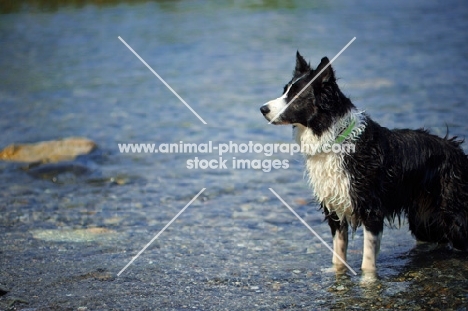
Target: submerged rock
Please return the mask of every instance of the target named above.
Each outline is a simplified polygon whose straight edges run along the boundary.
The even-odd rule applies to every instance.
[[[17,162],[36,163],[38,162],[43,163],[53,163],[73,160],[76,156],[81,155],[88,154],[96,148],[96,144],[89,139],[77,137],[73,137],[60,140],[51,141],[47,141],[31,144],[12,144],[0,151],[0,160]]]
[[[10,290],[5,287],[2,286],[2,284],[0,284],[0,296],[6,295]]]
[[[29,175],[35,178],[49,180],[58,183],[65,183],[74,182],[85,177],[89,177],[93,171],[85,165],[79,163],[67,162],[62,163],[50,163],[25,169]]]
[[[94,227],[92,228],[66,229],[60,229],[32,230],[31,232],[34,238],[46,241],[63,242],[87,242],[109,240],[117,236],[117,232],[113,230],[105,228],[99,227]]]

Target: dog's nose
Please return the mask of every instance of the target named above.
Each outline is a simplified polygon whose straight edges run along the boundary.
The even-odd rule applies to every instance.
[[[268,114],[270,111],[269,107],[267,106],[269,105],[264,105],[262,106],[261,106],[260,110],[263,115]]]

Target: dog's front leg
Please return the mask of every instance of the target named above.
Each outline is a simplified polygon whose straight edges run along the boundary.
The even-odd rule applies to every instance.
[[[339,266],[344,266],[347,257],[348,237],[348,224],[344,221],[335,232],[333,239],[333,248],[334,252],[332,261],[334,265]]]
[[[371,272],[376,270],[376,261],[378,253],[380,249],[380,244],[382,233],[382,229],[377,229],[377,230],[369,228],[364,225],[363,227],[364,234],[364,238],[363,257],[361,269],[366,272],[367,271]]]
[[[346,262],[348,242],[348,225],[346,220],[341,221],[340,222],[335,212],[330,214],[325,208],[326,213],[326,217],[328,221],[331,231],[333,238],[333,257],[332,261],[334,265],[339,266],[344,266],[344,262]]]

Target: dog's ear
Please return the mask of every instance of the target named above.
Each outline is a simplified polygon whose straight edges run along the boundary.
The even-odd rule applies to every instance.
[[[296,64],[294,73],[294,76],[301,75],[310,71],[311,70],[310,66],[300,54],[299,51],[297,51],[296,56]]]
[[[320,63],[315,71],[317,73],[321,72],[319,77],[317,77],[315,81],[317,82],[316,85],[320,85],[326,82],[335,80],[334,72],[331,66],[331,64],[328,58],[326,57],[321,58],[321,63]],[[323,72],[320,71],[324,70],[323,71]]]

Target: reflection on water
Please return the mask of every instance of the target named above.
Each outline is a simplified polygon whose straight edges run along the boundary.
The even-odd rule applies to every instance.
[[[433,308],[459,308],[466,303],[467,255],[437,250],[420,251],[404,223],[401,230],[385,228],[377,278],[369,281],[349,274],[336,276],[331,267],[331,255],[267,189],[272,188],[329,243],[332,237],[303,177],[303,164],[301,155],[225,154],[223,159],[289,160],[289,169],[274,169],[267,173],[252,169],[188,170],[188,159],[219,159],[218,154],[119,153],[118,143],[240,143],[279,143],[292,141],[290,127],[268,126],[258,110],[261,104],[279,95],[294,66],[296,49],[315,67],[323,56],[333,57],[354,35],[358,39],[333,63],[342,89],[356,104],[383,125],[394,127],[427,128],[442,136],[448,124],[451,135],[467,136],[466,82],[468,78],[467,39],[468,7],[460,2],[395,1],[386,3],[368,1],[362,6],[331,1],[231,1],[219,2],[161,1],[29,1],[0,1],[0,22],[0,149],[14,142],[35,142],[75,136],[89,137],[99,145],[95,152],[66,163],[37,166],[0,162],[0,285],[5,283],[13,290],[0,301],[1,310],[11,296],[25,295],[31,307],[56,305],[102,309],[102,299],[113,309],[137,309],[140,304],[165,309],[245,309],[246,305],[257,305],[259,309],[356,308],[417,309],[421,304]],[[202,187],[207,189],[121,277],[105,283],[90,277],[103,269],[116,274]],[[120,35],[209,125],[204,125],[117,39]],[[358,271],[362,254],[362,235],[359,230],[350,243],[349,264]],[[106,298],[93,296],[85,301],[73,298],[93,295],[89,283],[106,291]],[[36,279],[48,286],[37,286]],[[113,232],[100,238],[101,232]]]
[[[26,1],[2,0],[0,3],[0,14],[24,11],[32,11],[55,12],[62,8],[72,8],[79,9],[89,5],[93,5],[100,8],[122,4],[139,5],[137,4],[152,2],[158,3],[163,9],[172,10],[178,7],[183,7],[186,9],[192,5],[194,7],[198,6],[213,5],[216,7],[240,7],[252,9],[259,9],[263,8],[274,9],[288,8],[290,9],[298,7],[297,1],[289,0],[272,0],[250,1],[246,0],[236,1],[226,1],[220,5],[218,4],[199,3],[191,4],[187,1],[169,0],[30,0]],[[310,8],[318,6],[321,1],[309,1],[306,6]],[[304,2],[299,5],[304,8]]]
[[[82,8],[87,5],[91,4],[99,7],[103,7],[111,5],[117,5],[123,3],[132,3],[137,4],[146,2],[150,2],[150,0],[134,0],[130,1],[126,0],[32,0],[24,1],[6,0],[2,0],[0,3],[0,13],[10,13],[22,11],[43,11],[54,12],[62,8]],[[161,2],[169,2],[167,1],[158,1]]]

